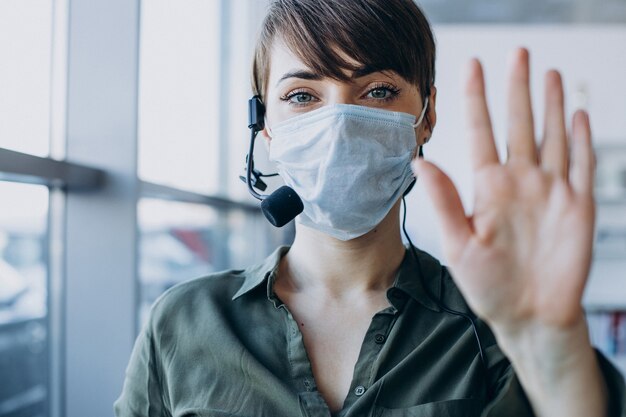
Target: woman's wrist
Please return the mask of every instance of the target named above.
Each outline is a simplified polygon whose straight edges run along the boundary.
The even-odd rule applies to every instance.
[[[605,416],[607,409],[607,390],[599,366],[595,352],[589,341],[588,328],[583,314],[580,320],[567,327],[554,327],[543,324],[530,324],[513,329],[494,327],[494,333],[502,350],[510,360],[530,401],[538,416],[566,415],[571,416]]]

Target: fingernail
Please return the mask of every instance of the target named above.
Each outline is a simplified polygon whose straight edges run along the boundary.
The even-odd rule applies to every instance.
[[[588,122],[589,120],[589,116],[586,110],[584,109],[578,109],[575,113],[576,118],[577,118],[582,122]]]

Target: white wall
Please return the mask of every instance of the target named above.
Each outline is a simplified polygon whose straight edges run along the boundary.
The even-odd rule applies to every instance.
[[[524,46],[530,49],[533,99],[536,116],[535,121],[539,133],[543,122],[543,73],[554,67],[562,72],[566,90],[567,110],[570,115],[579,107],[586,107],[590,112],[596,144],[611,143],[626,143],[626,25],[582,26],[571,25],[551,26],[467,26],[443,25],[434,27],[438,45],[437,79],[438,95],[438,123],[431,141],[425,149],[427,159],[435,162],[449,174],[459,189],[467,211],[471,212],[473,180],[469,162],[469,149],[464,131],[462,81],[466,62],[471,56],[482,59],[486,74],[487,91],[494,128],[500,151],[505,150],[507,65],[510,52],[517,46]],[[418,185],[408,198],[409,214],[407,226],[417,245],[442,259],[437,219],[427,195],[418,180]],[[587,294],[587,303],[606,303],[626,305],[626,259],[609,262],[601,261],[596,262]]]

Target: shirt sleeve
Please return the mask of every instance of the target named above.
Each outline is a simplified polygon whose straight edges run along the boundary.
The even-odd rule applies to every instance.
[[[499,351],[500,357],[496,359],[494,366],[490,366],[490,372],[495,376],[490,383],[493,399],[484,410],[482,417],[535,417],[530,403],[511,365]],[[626,417],[626,390],[623,376],[600,352],[596,350],[599,365],[608,389],[609,403],[609,417]]]
[[[164,403],[162,386],[158,373],[154,340],[148,326],[146,326],[137,339],[126,371],[126,377],[121,395],[114,405],[115,417],[159,417],[172,416]]]
[[[626,417],[626,387],[624,377],[620,372],[603,354],[596,350],[599,365],[608,389],[609,399],[609,417]]]

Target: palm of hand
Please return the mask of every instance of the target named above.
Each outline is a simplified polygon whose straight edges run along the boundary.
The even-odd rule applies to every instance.
[[[574,116],[571,151],[569,155],[563,112],[563,95],[560,77],[556,72],[548,72],[546,94],[546,123],[541,150],[536,149],[528,83],[528,54],[522,49],[517,54],[512,70],[509,100],[509,158],[505,164],[499,163],[486,104],[482,71],[478,61],[472,62],[466,93],[475,183],[475,205],[472,217],[466,216],[457,192],[449,178],[433,164],[421,160],[416,166],[418,173],[424,180],[438,212],[444,231],[444,247],[454,279],[473,310],[492,325],[510,330],[538,324],[562,328],[574,325],[581,319],[581,300],[591,261],[594,209],[592,193],[593,173],[593,160],[588,119],[581,111]]]

